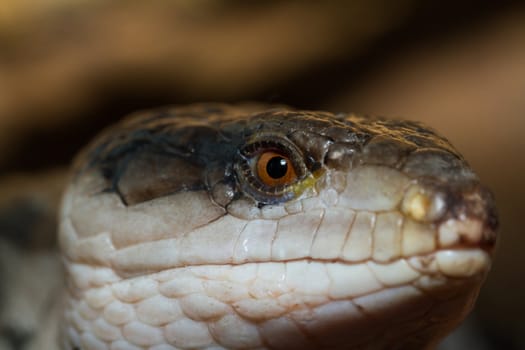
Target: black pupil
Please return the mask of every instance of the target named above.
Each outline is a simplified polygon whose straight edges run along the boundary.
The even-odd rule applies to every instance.
[[[275,179],[283,178],[286,174],[288,169],[288,162],[285,158],[278,156],[271,158],[268,162],[266,168],[267,174],[271,177]]]

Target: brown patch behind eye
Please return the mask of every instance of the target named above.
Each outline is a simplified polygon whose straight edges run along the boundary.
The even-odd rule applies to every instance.
[[[130,205],[136,204],[172,194],[180,191],[197,189],[204,187],[203,175],[204,171],[202,166],[191,163],[187,160],[173,155],[165,155],[146,152],[139,154],[129,161],[126,167],[121,175],[117,185],[118,190],[125,204]]]

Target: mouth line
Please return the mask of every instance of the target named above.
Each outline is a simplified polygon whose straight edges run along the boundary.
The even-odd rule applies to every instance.
[[[434,261],[438,255],[449,254],[454,254],[454,257],[447,258],[449,266],[454,258],[461,259],[463,255],[474,257],[476,259],[485,261],[487,266],[490,266],[490,260],[494,246],[493,244],[476,244],[469,242],[467,243],[459,243],[447,246],[439,246],[433,250],[409,255],[404,255],[394,256],[386,260],[375,259],[371,256],[357,260],[349,260],[340,255],[332,258],[316,257],[310,255],[300,256],[288,259],[284,258],[272,259],[273,258],[261,259],[236,259],[233,257],[224,261],[201,261],[196,263],[167,265],[160,267],[142,265],[141,268],[137,269],[131,266],[116,266],[112,264],[110,267],[121,277],[127,279],[152,274],[161,273],[165,271],[182,269],[196,267],[221,267],[232,268],[238,266],[272,264],[282,264],[300,262],[308,263],[337,264],[351,267],[361,265],[387,266],[393,264],[399,264],[406,263],[416,270],[423,274],[435,275],[440,273],[435,266],[430,268],[427,267]],[[488,270],[488,268],[484,268],[481,262],[478,263],[480,270]],[[418,262],[417,266],[412,266],[414,261]]]
[[[175,266],[157,271],[160,272],[174,269],[198,267],[219,267],[223,266],[232,267],[252,265],[277,264],[298,263],[298,262],[328,264],[337,264],[349,266],[352,266],[368,264],[383,265],[384,266],[389,265],[403,261],[408,262],[415,259],[424,260],[431,260],[435,258],[437,254],[449,253],[460,254],[474,254],[478,252],[485,255],[490,258],[491,253],[484,248],[486,247],[477,246],[458,245],[449,247],[437,249],[431,252],[408,256],[401,256],[384,261],[375,260],[371,258],[351,261],[338,257],[338,258],[327,259],[310,257],[305,257],[276,260],[258,260],[223,263],[215,263],[205,262],[196,264],[181,266]]]

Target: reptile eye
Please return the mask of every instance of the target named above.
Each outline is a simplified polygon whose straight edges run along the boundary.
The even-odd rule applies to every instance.
[[[254,139],[240,148],[239,157],[235,163],[235,169],[239,183],[246,194],[252,197],[262,204],[271,204],[280,203],[291,199],[299,195],[303,190],[302,186],[298,186],[310,173],[305,165],[303,153],[297,146],[287,139],[280,136],[268,135],[264,135]]]
[[[290,184],[296,180],[297,176],[291,160],[286,156],[273,151],[268,151],[261,154],[258,159],[256,165],[258,178],[266,185],[274,187],[277,186]]]

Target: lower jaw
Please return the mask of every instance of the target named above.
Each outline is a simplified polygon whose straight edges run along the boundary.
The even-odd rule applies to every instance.
[[[307,349],[386,348],[394,344],[405,344],[404,348],[422,348],[424,344],[435,342],[461,321],[473,305],[486,268],[478,264],[480,271],[470,273],[468,278],[449,277],[438,272],[418,270],[407,260],[402,259],[385,264],[363,263],[353,264],[304,260],[285,262],[250,263],[239,265],[207,265],[178,268],[85,289],[72,288],[65,312],[64,333],[68,342],[84,349],[145,349],[161,344],[171,344],[175,349],[204,348],[211,346],[221,346],[227,349]],[[392,278],[397,272],[399,279]]]

